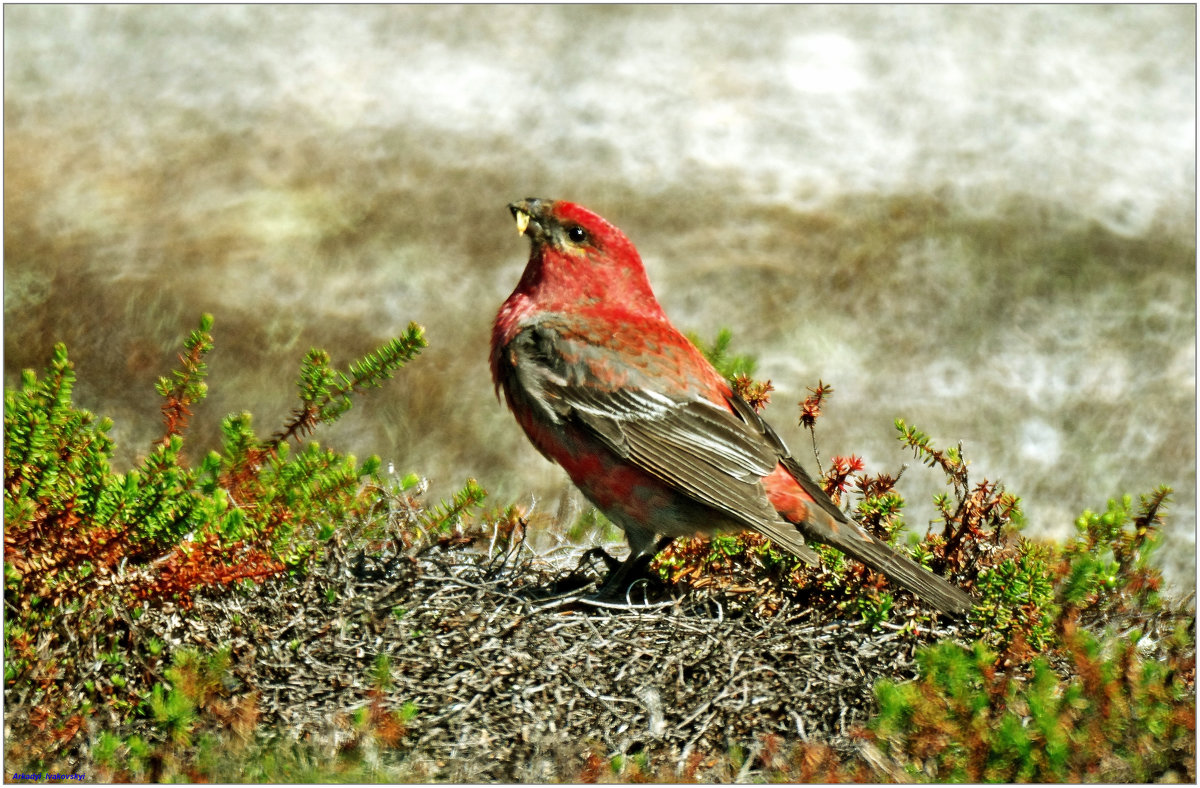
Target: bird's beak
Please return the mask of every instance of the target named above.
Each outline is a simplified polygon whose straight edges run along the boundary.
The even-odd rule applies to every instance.
[[[530,219],[530,215],[522,208],[514,208],[513,211],[519,235],[524,235],[528,226]]]
[[[540,215],[545,201],[534,198],[529,198],[509,204],[508,207],[517,224],[518,233],[522,235],[529,234],[535,238],[537,234],[537,220]],[[531,223],[534,225],[534,231],[528,233]]]

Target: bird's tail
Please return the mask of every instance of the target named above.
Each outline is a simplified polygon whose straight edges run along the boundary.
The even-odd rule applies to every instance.
[[[945,613],[955,615],[964,615],[973,607],[973,600],[967,593],[908,558],[900,554],[887,544],[852,524],[848,527],[843,526],[830,530],[822,529],[819,541],[837,549],[887,577],[890,581],[911,592],[925,602]],[[802,533],[806,528],[802,525],[798,527]]]
[[[850,520],[813,480],[789,452],[786,446],[770,426],[739,397],[730,397],[730,403],[745,422],[756,427],[775,447],[785,474],[774,474],[763,481],[770,483],[782,480],[783,492],[772,501],[784,519],[779,521],[756,523],[755,527],[778,544],[809,563],[815,563],[815,553],[805,545],[805,539],[833,547],[885,575],[890,581],[908,590],[930,605],[947,614],[963,615],[973,607],[973,600],[968,594],[899,553]],[[799,505],[780,508],[780,502],[796,503],[798,497]]]
[[[842,524],[836,529],[823,528],[809,537],[813,541],[821,542],[837,549],[884,575],[893,583],[911,592],[926,603],[947,614],[963,615],[971,609],[973,602],[968,594],[911,560],[901,555],[885,543],[862,531],[852,524]],[[759,529],[778,546],[791,552],[811,564],[815,563],[815,555],[800,535],[806,530],[804,524],[798,527],[788,523],[781,522]]]

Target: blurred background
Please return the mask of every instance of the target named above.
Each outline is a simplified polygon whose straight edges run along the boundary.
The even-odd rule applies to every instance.
[[[1175,583],[1194,588],[1196,507],[1195,8],[1191,6],[448,7],[330,6],[5,6],[4,384],[47,364],[54,341],[66,341],[79,373],[76,403],[114,418],[120,469],[144,454],[160,428],[154,385],[203,311],[216,315],[209,398],[196,409],[193,452],[214,446],[222,415],[249,409],[261,435],[274,433],[292,407],[298,363],[309,346],[329,348],[340,367],[417,321],[428,329],[429,351],[316,440],[426,476],[443,496],[474,475],[500,504],[515,501],[552,514],[566,477],[534,452],[493,393],[487,366],[490,321],[518,278],[528,252],[504,205],[527,195],[580,201],[621,227],[639,247],[658,295],[679,328],[710,339],[723,326],[777,389],[767,413],[809,469],[815,466],[795,405],[820,378],[836,390],[817,429],[822,456],[858,453],[875,472],[912,464],[891,423],[900,416],[946,446],[962,441],[976,480],[1000,480],[1023,499],[1031,534],[1065,537],[1079,511],[1165,483],[1175,488],[1163,558]],[[910,525],[923,531],[943,479],[918,465],[902,477]]]

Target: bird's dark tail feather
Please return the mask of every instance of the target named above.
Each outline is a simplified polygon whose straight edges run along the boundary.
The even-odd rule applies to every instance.
[[[892,582],[911,592],[923,601],[945,613],[955,615],[965,615],[973,606],[973,599],[965,592],[906,557],[899,554],[885,543],[873,537],[868,542],[849,529],[842,528],[832,538],[827,534],[822,535],[822,541],[883,574]]]
[[[800,465],[784,448],[780,461],[817,505],[809,513],[812,522],[796,524],[796,528],[806,539],[831,546],[885,575],[889,580],[913,593],[928,604],[947,614],[964,615],[973,607],[973,600],[968,594],[899,553],[852,522],[808,475]],[[782,448],[782,443],[770,428],[762,422],[767,433]],[[801,541],[789,538],[784,541]],[[793,535],[780,533],[788,538]]]
[[[886,576],[892,583],[909,591],[934,608],[951,615],[964,615],[973,607],[973,600],[968,594],[911,560],[899,554],[885,543],[865,534],[860,535],[856,526],[846,523],[834,529],[826,528],[807,533],[804,525],[797,526],[783,523],[762,525],[757,529],[779,546],[789,551],[811,564],[816,564],[816,555],[805,544],[805,539],[831,546]]]

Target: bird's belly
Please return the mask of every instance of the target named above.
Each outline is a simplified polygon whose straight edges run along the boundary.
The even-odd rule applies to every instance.
[[[711,533],[722,530],[742,530],[747,526],[734,521],[723,512],[694,499],[616,454],[607,446],[567,424],[546,425],[534,420],[520,420],[532,442],[545,456],[561,466],[584,496],[611,520],[628,532],[633,530],[650,531],[658,535],[674,537]]]

